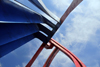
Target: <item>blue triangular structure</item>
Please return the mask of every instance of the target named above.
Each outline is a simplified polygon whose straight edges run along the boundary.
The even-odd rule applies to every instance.
[[[55,25],[50,21],[41,15],[37,13],[23,5],[19,3],[18,4],[16,0],[15,2],[17,3],[12,2],[9,0],[4,0],[0,1],[0,57],[2,57],[7,54],[14,50],[23,45],[27,42],[35,38],[37,38],[41,40],[42,42],[47,43],[53,35],[59,26],[60,24]],[[52,28],[54,29],[52,30],[50,30],[41,24],[39,23],[43,23],[46,24]],[[41,31],[45,33],[46,34],[48,35],[46,36],[42,33],[41,32]]]

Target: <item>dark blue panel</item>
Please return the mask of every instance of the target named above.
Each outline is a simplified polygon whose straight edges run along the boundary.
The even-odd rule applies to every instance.
[[[1,23],[0,26],[0,45],[2,45],[15,40],[29,35],[35,33],[39,31],[37,25],[32,23],[30,24],[14,23],[8,23],[4,24],[6,23]]]
[[[38,32],[34,34],[34,36],[42,41],[42,42],[47,43],[49,41],[47,37],[43,34],[40,32]]]
[[[34,35],[32,34],[30,35],[29,35],[25,37],[19,39],[8,43],[1,46],[0,47],[0,58],[12,51],[26,43],[34,38]]]
[[[42,19],[41,15],[37,14],[33,11],[32,11],[20,6],[19,5],[14,3],[9,0],[0,0],[0,22],[5,21],[6,22],[10,21],[8,22],[12,23],[10,22],[15,23],[42,23]]]

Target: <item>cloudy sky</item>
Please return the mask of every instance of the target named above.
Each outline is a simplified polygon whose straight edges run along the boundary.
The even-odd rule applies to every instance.
[[[59,29],[55,34],[53,37],[53,38],[64,46],[77,56],[87,67],[100,67],[100,33],[100,0],[83,0],[81,4],[75,9],[74,9],[66,19],[62,25]],[[32,40],[21,47],[10,53],[0,59],[0,67],[25,67],[25,66],[34,54],[41,44],[43,42],[39,41],[41,40],[35,39],[33,40]],[[61,17],[72,1],[73,0],[43,0],[44,3],[50,11],[51,11],[59,17]],[[61,52],[59,52],[52,62],[50,67],[75,67],[75,66],[71,60]],[[36,60],[32,66],[35,67],[42,67],[49,55],[52,51],[53,50],[47,50],[45,48]],[[33,5],[27,0],[17,0],[26,5],[35,11],[43,15],[53,22],[55,20],[53,20],[44,13],[37,8]]]

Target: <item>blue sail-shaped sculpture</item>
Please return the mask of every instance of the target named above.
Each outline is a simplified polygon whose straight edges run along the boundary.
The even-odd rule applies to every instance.
[[[57,23],[55,24],[50,21],[46,18],[39,14],[27,7],[15,0],[11,1],[12,0],[0,0],[0,57],[2,57],[7,54],[14,50],[15,49],[23,45],[27,42],[35,38],[37,38],[42,41],[42,42],[46,44],[51,38],[61,25],[65,19],[69,14],[82,0],[73,0],[73,1],[69,7],[61,18],[59,18],[46,8],[47,7],[43,4],[42,0],[28,0],[32,3],[45,13],[49,16],[55,20],[56,20]],[[44,24],[45,24],[51,28],[51,29],[48,28],[43,25]]]
[[[2,57],[15,49],[21,46],[27,42],[35,38],[34,33],[38,32],[39,30],[38,26],[36,25],[39,23],[43,23],[43,17],[37,13],[28,8],[24,6],[19,3],[18,4],[13,2],[9,0],[0,0],[0,57]]]
[[[35,38],[37,38],[41,40],[42,42],[47,43],[51,38],[59,26],[59,24],[56,25],[58,26],[55,25],[50,21],[41,15],[37,13],[29,8],[23,5],[15,0],[11,1],[12,0],[1,0],[0,3],[0,57],[2,57],[7,54],[19,47],[23,45],[27,42]],[[42,23],[46,24],[52,28],[56,28],[54,30],[50,30],[41,24],[44,24]],[[42,33],[40,32],[44,32],[47,36],[46,36]]]

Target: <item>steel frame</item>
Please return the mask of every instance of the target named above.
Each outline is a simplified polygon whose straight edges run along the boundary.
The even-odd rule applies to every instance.
[[[40,28],[38,29],[48,35],[48,37],[44,36],[42,33],[38,32],[34,34],[35,38],[36,37],[42,41],[43,43],[32,58],[26,66],[27,67],[31,67],[31,66],[40,53],[43,49],[44,48],[48,49],[52,49],[54,46],[55,48],[50,55],[45,63],[43,67],[49,67],[52,61],[58,52],[61,51],[71,59],[74,63],[76,67],[86,67],[82,61],[77,58],[79,57],[77,57],[66,48],[53,39],[51,38],[54,34],[64,21],[66,18],[70,13],[82,0],[73,0],[73,1],[66,11],[61,18],[56,17],[56,16],[47,9],[44,5],[41,0],[28,0],[31,2],[37,6],[37,7],[43,11],[52,18],[58,22],[56,25],[54,24],[50,21],[41,15],[39,14],[36,16],[41,18],[36,20],[41,20],[39,21],[45,23],[48,25],[52,28],[54,29],[51,31],[45,27],[40,24],[38,24],[36,25]],[[8,2],[10,2],[5,0],[1,2],[5,4]],[[15,0],[14,0],[15,2],[20,4],[21,6],[25,6],[21,4]],[[26,15],[32,15],[31,14],[31,12],[29,12],[30,13]],[[34,36],[33,35],[33,34],[31,35],[30,36],[30,37]],[[25,20],[20,20],[23,21],[27,21]],[[32,39],[32,38],[29,38],[29,40]],[[13,44],[15,43],[11,43],[9,44]],[[13,16],[15,15],[10,14]],[[31,21],[31,17],[29,16],[30,18]],[[30,8],[26,9],[29,10],[29,9]],[[49,43],[46,42],[50,41],[49,42]],[[33,20],[35,21],[36,19]],[[28,13],[27,11],[26,14],[27,13]],[[19,22],[19,19],[18,20]]]
[[[44,67],[49,67],[52,61],[58,52],[61,51],[71,59],[74,63],[76,67],[86,67],[84,63],[77,57],[71,52],[66,48],[53,39],[52,38],[49,40],[49,44],[47,43],[48,44],[43,43],[40,47],[32,58],[26,66],[27,67],[31,67],[32,64],[38,56],[43,49],[44,48],[48,49],[52,49],[53,45],[55,48],[52,52],[43,66]],[[73,1],[66,11],[62,16],[60,19],[61,20],[56,22],[60,22],[60,23],[59,27],[57,27],[56,31],[64,21],[66,18],[75,7],[83,1],[81,0],[73,0]],[[43,11],[46,13],[48,12],[44,11],[45,10],[49,11],[46,9],[48,8],[41,9],[46,6],[42,6],[40,0],[34,0],[36,1],[32,0],[28,0],[30,1]],[[40,3],[38,6],[37,3]],[[42,2],[42,4],[43,4],[43,3]],[[49,16],[50,16],[50,15],[49,14]],[[54,18],[53,17],[53,19],[54,19]],[[56,20],[57,20],[57,19],[56,18]],[[38,36],[38,38],[39,38],[39,37]]]

